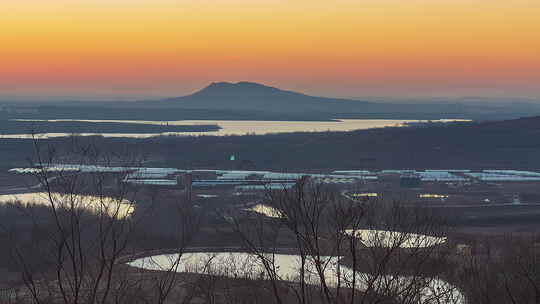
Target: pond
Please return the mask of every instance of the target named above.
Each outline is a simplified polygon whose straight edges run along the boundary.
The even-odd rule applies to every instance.
[[[261,214],[271,218],[281,218],[283,217],[283,213],[279,210],[270,206],[263,204],[257,204],[249,208],[245,209],[245,211],[249,211]]]
[[[369,247],[394,248],[425,248],[443,244],[447,242],[447,238],[416,233],[369,229],[344,229],[344,234],[358,238],[364,246]],[[263,215],[270,218],[284,218],[285,215],[279,210],[271,206],[263,204],[258,204],[244,210]]]
[[[128,262],[130,266],[147,270],[181,272],[216,275],[234,278],[266,279],[269,277],[263,263],[263,258],[275,267],[275,273],[280,280],[295,282],[301,282],[300,270],[301,260],[300,256],[292,254],[277,254],[267,253],[260,256],[251,253],[241,252],[188,252],[181,255],[175,254],[167,254],[141,258]],[[464,297],[458,289],[447,282],[437,278],[429,278],[405,276],[380,275],[376,276],[356,271],[340,264],[340,257],[330,256],[322,256],[319,261],[322,266],[321,276],[317,272],[314,259],[308,257],[305,264],[305,283],[313,285],[320,285],[322,276],[329,287],[337,287],[339,278],[341,286],[365,291],[369,288],[373,292],[397,294],[404,294],[410,290],[411,286],[415,286],[415,294],[421,297],[422,303],[464,303]],[[355,275],[355,282],[354,287],[351,280]]]
[[[76,209],[89,211],[95,214],[103,214],[120,219],[130,217],[134,210],[134,204],[126,199],[118,199],[110,197],[103,197],[87,195],[75,194],[71,195],[62,193],[52,192],[50,196],[47,192],[34,192],[30,193],[27,193],[0,195],[0,204],[19,202],[25,206],[29,206],[34,205],[52,207],[51,203],[54,204],[55,208],[68,209]]]
[[[382,230],[364,229],[355,229],[357,230],[347,229],[344,233],[350,236],[354,236],[360,240],[366,247],[403,248],[425,248],[443,244],[447,242],[447,238],[414,233]]]

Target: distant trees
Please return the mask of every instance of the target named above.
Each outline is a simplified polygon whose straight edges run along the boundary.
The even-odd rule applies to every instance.
[[[127,149],[140,151],[141,155],[148,155],[159,161],[160,166],[187,168],[227,168],[230,164],[227,156],[241,151],[242,158],[251,160],[260,169],[280,170],[284,168],[292,170],[354,168],[396,169],[401,168],[464,168],[473,169],[496,168],[527,169],[540,167],[540,159],[532,156],[538,154],[540,148],[529,140],[537,135],[539,123],[537,118],[484,123],[462,123],[424,128],[387,128],[345,132],[295,133],[258,136],[228,136],[170,137],[139,139],[117,138],[83,138],[79,141],[94,141],[101,149],[115,153]],[[0,167],[10,166],[14,161],[23,161],[28,152],[28,145],[26,140],[4,140],[0,152]],[[48,141],[58,147],[71,145],[68,138],[55,138]],[[175,120],[181,119],[183,114],[164,110],[160,114]],[[118,113],[99,111],[99,115],[111,116],[110,119],[118,119]],[[148,119],[146,111],[141,110],[140,119]],[[250,112],[246,117],[253,119]]]
[[[496,240],[487,240],[480,242],[483,252],[465,256],[460,260],[456,269],[457,280],[466,291],[467,298],[470,303],[486,304],[491,303],[536,304],[540,302],[540,235],[535,235],[520,237],[510,235]]]
[[[71,121],[28,121],[6,120],[0,119],[0,135],[15,134],[23,134],[60,133],[73,133],[77,134],[84,133],[136,133],[145,133],[182,132],[202,132],[217,131],[221,128],[216,125],[169,125],[164,123],[160,125],[155,124],[151,124],[108,122],[93,122]]]

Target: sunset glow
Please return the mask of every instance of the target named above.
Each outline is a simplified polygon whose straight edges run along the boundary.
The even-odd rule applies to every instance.
[[[337,0],[331,1],[309,0],[263,0],[259,1],[233,0],[25,0],[0,2],[0,95],[49,95],[172,96],[187,94],[213,81],[255,81],[316,95],[337,96],[447,96],[474,95],[497,96],[540,96],[540,0]]]

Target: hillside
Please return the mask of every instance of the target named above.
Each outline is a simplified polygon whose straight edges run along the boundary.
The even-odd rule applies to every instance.
[[[187,168],[232,168],[228,157],[233,153],[241,160],[250,164],[249,169],[298,170],[321,169],[378,169],[421,168],[509,169],[540,170],[540,142],[537,137],[540,132],[540,116],[522,119],[481,123],[467,123],[443,126],[399,128],[386,128],[347,132],[297,133],[260,136],[242,136],[220,137],[205,136],[197,137],[165,137],[146,139],[133,139],[89,138],[83,139],[113,153],[126,150],[143,155],[155,161],[152,165],[157,166]],[[0,158],[5,166],[18,163],[21,167],[32,154],[32,142],[20,140],[4,140],[4,147],[0,152]],[[57,147],[69,148],[70,141],[65,139],[48,140]]]

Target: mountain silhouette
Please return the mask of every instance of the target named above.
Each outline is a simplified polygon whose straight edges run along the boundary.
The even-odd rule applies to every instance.
[[[257,83],[251,82],[240,82],[236,83],[222,82],[216,82],[189,96],[196,97],[232,97],[236,98],[242,96],[258,97],[258,98],[275,96],[278,97],[295,97],[299,98],[308,97],[307,95],[290,91],[287,91]]]
[[[224,113],[231,117],[248,118],[260,115],[267,117],[279,118],[292,117],[304,119],[358,118],[373,118],[402,119],[406,117],[410,119],[436,119],[441,117],[462,118],[468,118],[470,113],[481,113],[486,111],[482,108],[474,107],[462,104],[426,104],[404,103],[382,103],[340,98],[319,97],[281,89],[253,82],[244,81],[235,83],[227,82],[215,82],[196,92],[186,96],[169,98],[161,100],[140,102],[136,104],[130,104],[130,107],[141,107],[154,110],[159,109],[166,111],[180,111],[184,110],[220,113],[219,117]]]
[[[343,99],[310,96],[305,94],[283,90],[269,86],[252,82],[239,82],[235,83],[223,82],[215,82],[202,89],[192,94],[187,96],[171,98],[159,101],[158,102],[161,106],[177,107],[189,109],[236,110],[249,110],[279,112],[332,112],[341,111],[360,110],[360,106],[368,104],[367,102]]]

